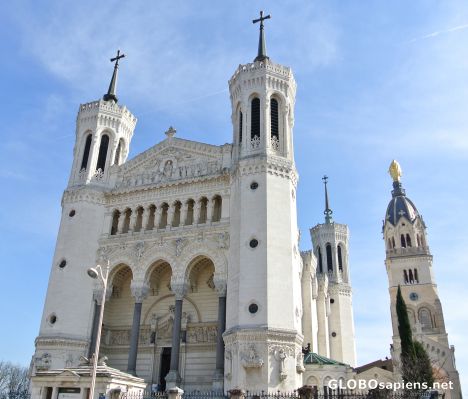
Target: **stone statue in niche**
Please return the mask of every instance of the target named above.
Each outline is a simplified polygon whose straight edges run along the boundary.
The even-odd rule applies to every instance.
[[[277,352],[277,357],[279,361],[279,377],[281,381],[285,380],[287,378],[287,374],[285,370],[285,363],[287,356],[287,355],[282,347]]]
[[[167,160],[164,166],[164,168],[163,173],[166,178],[170,178],[172,175],[173,165],[173,161],[171,160]]]

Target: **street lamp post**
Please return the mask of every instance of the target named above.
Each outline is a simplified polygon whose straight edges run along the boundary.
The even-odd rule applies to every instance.
[[[103,271],[102,266],[98,265],[94,268],[87,269],[87,273],[91,278],[95,279],[99,278],[103,285],[103,291],[102,295],[98,327],[96,340],[95,351],[92,356],[93,362],[92,374],[91,378],[90,399],[94,399],[94,394],[99,353],[101,336],[102,324],[106,295],[108,278],[109,270],[109,261],[107,261],[107,265],[104,273]]]

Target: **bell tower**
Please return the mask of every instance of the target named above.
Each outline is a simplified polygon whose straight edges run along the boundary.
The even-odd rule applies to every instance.
[[[318,326],[316,347],[319,355],[325,356],[337,361],[346,363],[354,367],[356,363],[355,334],[352,301],[352,293],[348,261],[349,235],[349,230],[347,225],[337,223],[333,221],[332,214],[329,203],[328,188],[328,176],[323,177],[325,193],[325,223],[317,225],[310,230],[314,254],[317,260],[317,280],[318,284],[317,309]]]
[[[233,176],[231,183],[231,222],[230,271],[228,278],[226,330],[224,337],[226,348],[225,371],[225,389],[241,388],[252,391],[291,390],[302,384],[302,340],[301,327],[302,307],[300,285],[301,259],[298,248],[298,232],[296,210],[296,196],[297,174],[294,162],[292,134],[296,85],[291,69],[273,62],[266,54],[264,21],[271,17],[260,12],[260,18],[253,21],[260,24],[260,32],[258,53],[253,62],[239,66],[229,81],[229,86],[232,109],[234,151]]]
[[[433,258],[430,252],[427,240],[426,226],[414,203],[407,197],[401,183],[401,177],[402,173],[400,165],[395,160],[390,164],[389,172],[393,181],[392,197],[388,205],[383,226],[383,236],[386,248],[386,258],[385,263],[389,282],[390,304],[393,332],[392,358],[398,374],[401,351],[396,310],[396,301],[397,291],[399,285],[408,309],[408,314],[413,332],[413,338],[421,342],[429,355],[433,366],[436,381],[445,382],[452,381],[454,389],[447,392],[449,398],[461,398],[461,393],[458,374],[455,363],[455,347],[449,344],[444,319],[441,302],[439,298],[432,262]]]
[[[126,107],[118,105],[118,99],[116,95],[119,61],[126,56],[119,51],[110,62],[115,62],[114,69],[107,93],[100,100],[80,105],[76,123],[76,138],[74,152],[74,159],[68,186],[99,185],[107,185],[109,181],[109,171],[113,166],[124,163],[128,155],[130,143],[136,124],[136,119]]]

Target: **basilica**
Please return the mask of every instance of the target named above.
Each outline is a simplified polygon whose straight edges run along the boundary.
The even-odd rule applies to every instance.
[[[127,159],[137,119],[116,97],[120,51],[114,59],[114,70],[109,88],[102,99],[79,105],[70,177],[62,199],[62,215],[42,319],[31,366],[32,398],[57,399],[61,393],[83,399],[88,397],[93,359],[97,362],[96,396],[117,389],[125,391],[147,388],[162,391],[171,388],[223,392],[238,389],[290,392],[306,384],[325,389],[330,379],[346,381],[357,376],[393,381],[398,373],[376,365],[357,369],[348,245],[349,227],[333,220],[325,184],[325,220],[310,229],[312,251],[300,251],[296,198],[298,176],[294,159],[293,131],[296,84],[292,70],[271,60],[267,55],[263,23],[268,17],[261,14],[258,52],[254,60],[238,67],[229,80],[232,128],[232,143],[217,146],[180,137],[172,126],[166,130],[164,140],[131,159]],[[394,186],[383,229],[385,239],[393,324],[395,369],[399,355],[398,332],[394,307],[396,288],[401,285],[408,304],[415,334],[424,344],[444,375],[458,382],[453,349],[448,343],[423,221],[412,202],[406,196],[400,182],[400,173],[394,173]]]

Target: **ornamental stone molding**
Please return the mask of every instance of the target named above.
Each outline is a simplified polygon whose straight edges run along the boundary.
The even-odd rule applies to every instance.
[[[61,204],[63,208],[64,204],[78,202],[87,202],[93,204],[102,205],[106,205],[107,201],[106,201],[104,193],[100,191],[93,190],[87,187],[86,188],[70,189],[66,189],[62,197]]]
[[[102,296],[104,288],[101,286],[103,285],[96,282],[93,291],[93,299],[98,305],[102,305]],[[109,301],[112,295],[113,289],[112,284],[108,284],[106,291],[105,302]]]

